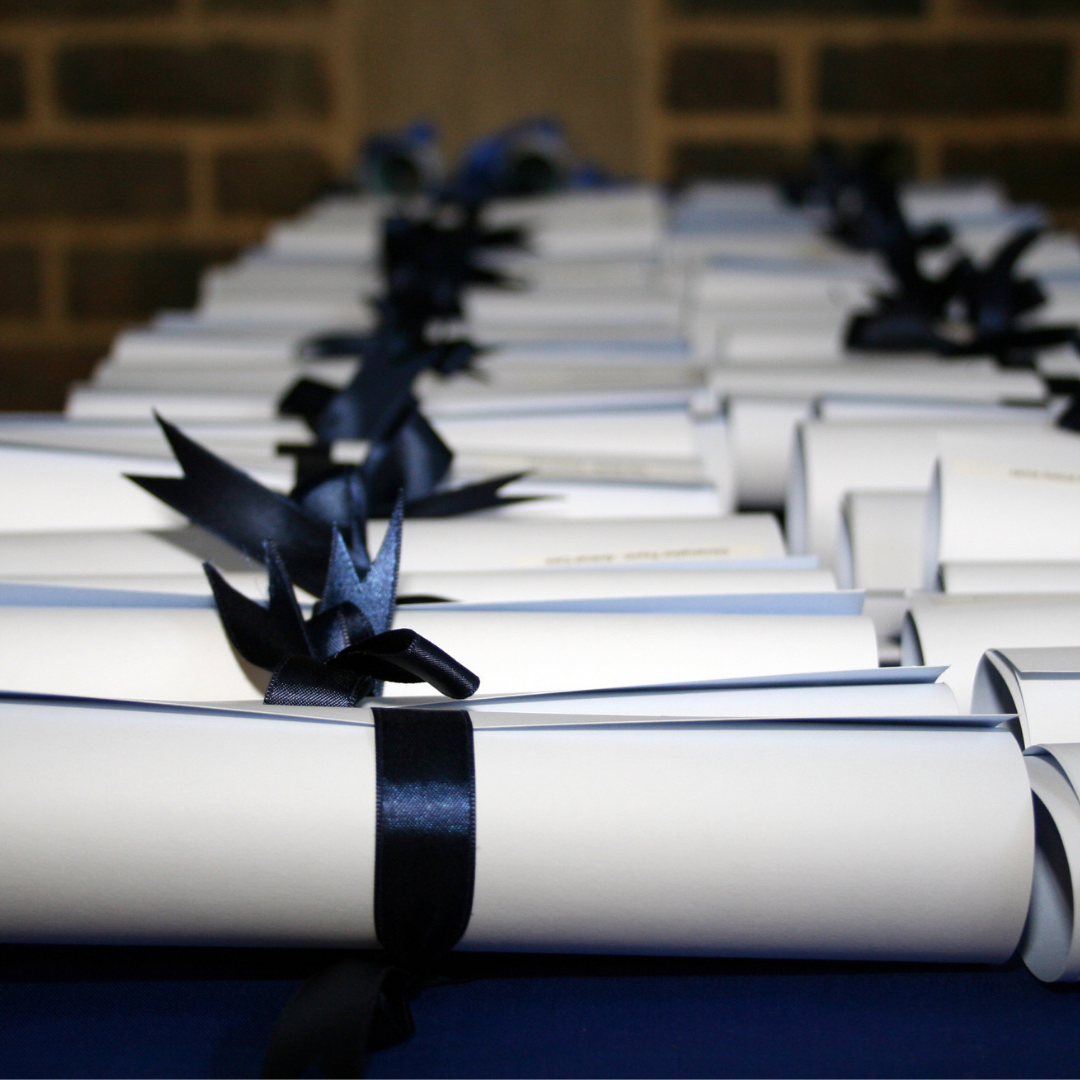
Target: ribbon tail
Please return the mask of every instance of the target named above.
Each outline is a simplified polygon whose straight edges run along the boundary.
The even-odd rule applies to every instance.
[[[407,518],[438,518],[455,516],[548,497],[539,495],[533,496],[508,496],[500,493],[501,488],[529,474],[523,472],[498,476],[484,481],[447,490],[409,501],[406,505],[405,512]]]
[[[313,380],[301,378],[283,395],[278,404],[278,414],[284,416],[296,416],[302,418],[313,432],[317,430],[318,418],[338,392],[335,388]]]
[[[256,561],[263,562],[265,540],[273,539],[294,580],[313,595],[318,595],[326,572],[329,531],[327,526],[309,516],[292,500],[265,487],[249,475],[229,464],[186,436],[177,428],[158,417],[159,422],[184,473],[182,478],[131,476],[127,477],[169,506]]]
[[[408,1003],[409,978],[383,955],[354,953],[305,981],[294,993],[278,1016],[264,1061],[262,1073],[263,1080],[285,1080],[307,1076],[315,1066],[328,1078],[363,1078],[368,1050],[382,1049],[409,1038],[415,1029]]]

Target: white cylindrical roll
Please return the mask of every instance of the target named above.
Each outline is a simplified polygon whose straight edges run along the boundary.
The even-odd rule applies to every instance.
[[[969,594],[990,593],[1080,593],[1080,561],[1070,562],[950,562],[941,564],[939,569],[943,590],[947,593]]]
[[[126,473],[159,476],[179,476],[178,465],[158,458],[142,458],[0,445],[0,533],[19,533],[168,528],[183,524],[185,519],[127,478]],[[292,484],[286,467],[259,471],[260,482],[285,491]]]
[[[786,554],[776,519],[770,514],[740,514],[721,518],[668,520],[534,521],[486,518],[416,519],[407,521],[403,530],[401,572],[419,572],[637,566],[704,563],[781,558]],[[375,551],[385,531],[385,522],[375,520],[368,525],[368,546]]]
[[[401,573],[413,573],[566,568],[683,566],[690,568],[751,560],[784,558],[785,552],[777,520],[766,513],[721,518],[574,520],[513,520],[497,518],[413,519],[405,521],[402,537]],[[209,558],[225,569],[258,570],[257,565],[199,529],[117,532],[0,533],[0,580],[104,576],[176,574],[202,575],[202,560]],[[368,526],[369,550],[376,551],[386,531],[386,521],[371,521]]]
[[[784,505],[795,433],[798,423],[811,416],[811,401],[807,399],[732,397],[727,402],[728,429],[734,473],[737,504],[741,507],[779,509]]]
[[[1080,440],[1075,433],[1051,429],[1001,432],[991,437],[953,434],[941,439],[941,464],[932,496],[931,519],[936,526],[936,550],[928,553],[928,569],[949,562],[1057,562],[1080,561]]]
[[[921,492],[852,491],[844,498],[837,557],[837,575],[844,587],[893,591],[920,587],[922,582],[926,526],[926,495]]]
[[[800,425],[794,453],[787,502],[788,541],[793,553],[815,554],[828,566],[835,560],[842,501],[849,491],[928,492],[931,487],[942,434],[964,428],[974,434],[988,431],[999,434],[1002,424],[950,421],[945,422],[923,421],[835,422],[808,421]],[[1032,428],[1046,420],[1032,422],[1008,421],[1008,431],[1017,426]]]
[[[1024,753],[1035,804],[1036,844],[1030,909],[1021,947],[1023,961],[1036,977],[1047,982],[1073,982],[1080,979],[1080,927],[1076,918],[1075,896],[1080,895],[1080,808],[1075,787],[1080,780],[1080,743],[1057,743],[1031,747]]]
[[[483,694],[557,692],[800,672],[855,670],[877,666],[873,624],[863,616],[619,614],[413,610],[398,610],[394,626],[415,629],[479,676]],[[238,664],[213,608],[81,608],[0,606],[0,690],[146,700],[243,700],[261,696],[266,684],[253,685]],[[395,696],[437,696],[429,685],[391,684]]]
[[[664,727],[480,730],[475,733],[477,857],[473,914],[461,948],[478,949],[993,962],[1008,958],[1020,937],[1030,893],[1032,854],[1031,800],[1022,761],[1011,735],[997,731]],[[0,710],[0,867],[0,937],[9,941],[59,941],[372,946],[375,790],[373,729],[365,724],[5,704]]]
[[[432,641],[479,676],[481,694],[540,693],[688,682],[799,672],[859,670],[878,666],[874,624],[865,616],[779,615],[680,615],[523,612],[411,611],[404,607],[396,612],[394,626],[411,628]],[[395,684],[390,692],[399,697],[432,694],[426,684]]]
[[[975,678],[972,702],[973,712],[1017,713],[1023,745],[1080,742],[1080,646],[1036,649],[1026,648],[988,651],[979,662]]]
[[[991,361],[979,360],[961,361],[913,357],[879,357],[826,364],[723,365],[710,372],[710,387],[721,396],[737,394],[813,399],[825,395],[929,399],[992,403],[1005,401],[1039,403],[1046,398],[1045,384],[1034,372],[1014,369],[1002,370]]]
[[[431,595],[462,602],[496,602],[660,596],[674,596],[833,591],[837,586],[831,571],[802,569],[768,570],[612,569],[603,570],[484,571],[432,573],[404,573],[399,578],[398,595],[418,594]]]
[[[920,594],[912,597],[901,637],[903,663],[949,667],[941,678],[952,687],[962,710],[969,711],[977,666],[988,649],[1038,648],[1064,646],[1080,646],[1080,596],[966,596],[935,594]]]

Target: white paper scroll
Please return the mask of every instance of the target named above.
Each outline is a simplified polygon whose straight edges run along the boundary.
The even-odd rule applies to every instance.
[[[941,462],[931,497],[926,572],[928,582],[943,562],[1045,562],[1080,561],[1080,435],[1053,429],[1035,431],[1000,433],[992,438],[951,435],[941,440]]]
[[[410,611],[400,608],[393,625],[411,628],[433,641],[480,677],[483,694],[534,693],[676,683],[791,672],[849,670],[876,666],[877,654],[873,624],[864,616],[782,615],[698,615],[489,612]],[[421,684],[394,686],[395,696],[430,695],[430,689]]]
[[[767,514],[742,514],[719,518],[674,520],[536,521],[484,518],[408,519],[403,530],[402,572],[620,567],[719,565],[736,561],[783,558],[786,553],[775,517]],[[368,525],[368,546],[375,551],[385,530],[385,522],[373,521]]]
[[[993,403],[1003,401],[1040,403],[1045,399],[1045,386],[1033,372],[1021,370],[1002,370],[990,361],[944,361],[907,357],[900,359],[875,357],[871,360],[852,360],[839,364],[727,365],[714,368],[709,374],[709,386],[719,395],[771,396],[810,399],[830,395],[886,397],[908,399],[915,398]]]
[[[669,683],[801,671],[851,670],[874,666],[876,653],[872,624],[862,616],[628,614],[417,611],[400,608],[394,626],[413,628],[480,676],[484,693],[532,693]],[[213,608],[80,607],[0,607],[0,690],[159,700],[225,700],[261,697],[266,683],[251,684],[234,655]],[[393,686],[397,696],[431,696],[431,688],[423,684]]]
[[[185,519],[123,476],[127,473],[151,475],[180,475],[176,464],[156,459],[7,446],[0,446],[0,533],[168,528],[182,523]],[[284,469],[255,471],[259,479],[270,486],[287,489],[292,484]]]
[[[1036,977],[1047,982],[1073,982],[1080,978],[1080,936],[1074,899],[1080,891],[1080,805],[1075,787],[1080,780],[1080,745],[1072,742],[1030,747],[1024,755],[1035,800],[1037,836],[1030,910],[1021,949],[1024,962]]]
[[[463,603],[541,604],[548,601],[597,601],[658,598],[664,602],[679,598],[751,596],[756,599],[772,596],[815,599],[833,595],[837,585],[830,571],[802,568],[784,569],[688,570],[659,570],[651,569],[510,571],[445,573],[407,573],[399,576],[398,597],[433,596]],[[210,603],[211,590],[204,571],[188,573],[33,576],[0,580],[0,604],[33,602],[8,599],[22,589],[42,589],[42,602],[57,602],[70,589],[103,593],[152,593],[161,596],[203,597]],[[224,571],[230,583],[252,598],[267,599],[267,575],[261,568],[248,571]],[[43,591],[52,590],[57,598],[50,601]]]
[[[636,569],[515,571],[440,573],[403,573],[399,580],[398,595],[423,594],[469,603],[611,598],[772,593],[802,593],[827,592],[835,588],[835,580],[830,571],[802,569],[780,570],[711,570],[634,568]]]
[[[881,591],[899,591],[909,588],[918,588],[922,584],[926,530],[926,514],[927,496],[920,492],[849,491],[843,501],[836,563],[838,580],[847,588],[862,588]]]
[[[800,425],[793,458],[787,500],[787,536],[793,552],[815,554],[830,566],[835,560],[841,507],[845,494],[856,490],[926,492],[931,486],[941,437],[953,429],[997,435],[1003,428],[993,423],[948,421],[878,422],[808,422]],[[1036,427],[1047,422],[1040,416],[1033,424],[1009,422],[1005,429]]]
[[[473,913],[461,949],[996,962],[1008,958],[1020,937],[1030,893],[1032,854],[1031,800],[1022,761],[1012,736],[998,731],[669,727],[482,730],[475,732],[477,861]],[[250,716],[8,704],[0,706],[0,865],[0,938],[11,941],[313,945],[368,947],[375,945],[372,906],[375,826],[374,733],[368,724],[315,722]]]
[[[500,723],[508,727],[513,717],[521,724],[531,723],[538,716],[548,725],[559,722],[571,725],[581,723],[584,716],[599,720],[635,715],[642,723],[656,717],[692,717],[704,719],[853,719],[910,717],[914,719],[958,717],[958,708],[952,690],[942,682],[886,682],[854,684],[773,686],[699,689],[692,688],[599,694],[539,695],[470,700],[469,710],[483,724],[490,717],[498,717]],[[802,681],[812,682],[813,675]],[[796,675],[790,682],[800,682]]]
[[[967,596],[932,594],[917,594],[911,598],[909,615],[902,632],[902,655],[904,664],[950,665],[943,678],[953,689],[962,710],[970,708],[976,670],[984,652],[990,649],[1039,648],[1063,646],[1080,646],[1080,595],[1039,596]]]
[[[726,413],[737,503],[740,507],[778,509],[784,505],[790,469],[795,432],[800,421],[810,419],[813,404],[807,399],[793,398],[736,396],[728,399]]]
[[[727,439],[709,443],[699,437],[699,428],[684,409],[581,412],[436,419],[435,427],[455,455],[455,468],[480,474],[527,470],[540,477],[702,484],[728,472],[729,464],[716,458],[727,455]]]
[[[980,593],[1080,593],[1080,562],[944,562],[939,568],[941,586],[945,592],[965,594]]]
[[[1024,744],[1080,742],[1080,647],[990,649],[980,661],[975,678],[972,700],[973,712],[1017,713]]]
[[[726,518],[643,521],[520,521],[490,518],[410,519],[404,526],[401,568],[404,574],[420,572],[670,567],[705,569],[749,564],[786,565],[778,526],[772,515],[740,515]],[[209,558],[225,570],[257,570],[258,566],[198,529],[160,531],[20,533],[0,534],[0,580],[84,579],[91,577],[202,575],[202,562]],[[376,551],[386,531],[384,521],[371,521],[368,527],[369,550]]]
[[[14,418],[0,416],[0,444],[58,450],[156,458],[172,462],[174,455],[160,426],[150,418],[143,422],[105,423],[84,423],[65,418],[27,419],[24,413]],[[185,433],[212,452],[241,467],[268,467],[274,471],[288,471],[288,461],[276,452],[280,443],[308,443],[311,437],[310,429],[298,418],[282,417],[271,421],[221,424],[184,424]]]

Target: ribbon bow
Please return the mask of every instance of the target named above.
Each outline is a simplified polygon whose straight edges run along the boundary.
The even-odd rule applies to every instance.
[[[480,682],[475,675],[428,640],[408,629],[391,630],[400,555],[402,504],[399,499],[379,552],[362,578],[338,529],[333,526],[326,580],[310,620],[305,620],[295,597],[289,572],[272,541],[266,541],[264,557],[269,573],[269,603],[264,607],[233,588],[209,561],[204,566],[225,632],[238,655],[255,667],[272,672],[265,699],[268,704],[355,706],[363,698],[379,694],[382,680],[407,683],[426,682],[448,697],[465,698],[474,693]]]

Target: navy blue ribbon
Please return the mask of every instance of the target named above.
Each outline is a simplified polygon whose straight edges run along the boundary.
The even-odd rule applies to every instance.
[[[474,887],[476,809],[472,725],[467,711],[375,709],[377,790],[374,910],[376,933],[383,952],[350,954],[303,984],[284,1007],[275,1026],[264,1064],[264,1078],[301,1077],[317,1066],[326,1077],[362,1077],[366,1053],[407,1039],[415,1030],[408,1002],[420,992],[435,966],[463,937],[471,914]]]

